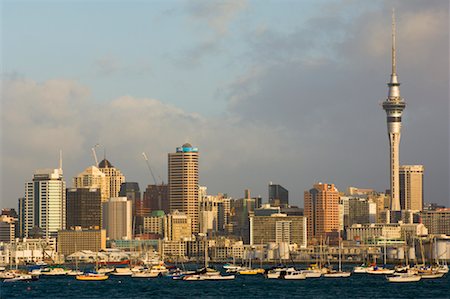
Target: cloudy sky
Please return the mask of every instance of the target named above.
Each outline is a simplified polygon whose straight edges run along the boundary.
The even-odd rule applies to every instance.
[[[207,186],[210,194],[222,192],[239,198],[247,187],[267,200],[268,181],[281,184],[289,190],[291,203],[303,205],[303,192],[317,182],[335,183],[340,190],[355,186],[383,191],[389,186],[388,145],[385,113],[379,104],[386,98],[390,69],[390,45],[391,8],[396,7],[398,27],[398,68],[402,95],[407,103],[403,123],[400,160],[402,164],[425,164],[425,201],[449,204],[449,6],[448,0],[370,1],[343,0],[263,1],[64,1],[23,1],[1,0],[1,77],[2,87],[1,116],[1,207],[16,207],[18,198],[24,195],[24,182],[31,179],[35,169],[57,167],[59,149],[63,149],[65,181],[71,186],[72,177],[93,163],[91,147],[99,142],[98,155],[102,157],[105,148],[107,158],[125,174],[128,181],[139,181],[142,190],[152,180],[141,154],[145,150],[157,176],[167,182],[167,154],[188,141],[200,149],[200,183]]]

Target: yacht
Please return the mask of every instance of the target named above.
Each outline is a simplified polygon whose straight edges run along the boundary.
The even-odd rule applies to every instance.
[[[363,274],[367,273],[368,270],[373,270],[374,267],[372,266],[368,266],[364,264],[360,266],[355,266],[353,269],[353,273],[358,274]]]
[[[129,267],[124,267],[126,268],[116,268],[114,272],[111,272],[112,275],[119,276],[131,276],[133,272],[131,270]]]
[[[28,274],[20,274],[12,278],[5,279],[4,282],[9,282],[24,281],[28,281],[35,280],[32,275]]]
[[[372,270],[367,270],[367,272],[366,273],[374,275],[387,275],[394,274],[395,272],[395,270],[381,267],[374,266]]]
[[[413,274],[405,273],[403,274],[394,276],[386,277],[389,282],[399,283],[408,282],[416,282],[421,280],[421,276]]]
[[[286,273],[283,278],[286,280],[302,280],[306,279],[306,273],[305,275],[302,271],[292,270],[288,270],[290,271],[286,271]]]
[[[82,281],[101,281],[106,280],[110,277],[106,275],[99,273],[89,273],[85,274],[76,276],[76,279]]]

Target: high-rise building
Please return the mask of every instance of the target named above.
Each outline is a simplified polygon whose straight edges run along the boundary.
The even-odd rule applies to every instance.
[[[170,212],[169,193],[169,186],[166,184],[159,184],[157,185],[148,185],[144,193],[142,203],[142,209],[143,207],[142,213],[146,215],[153,211],[161,210],[167,214]]]
[[[102,229],[83,229],[79,227],[74,227],[73,229],[67,230],[62,230],[58,232],[57,244],[58,252],[66,257],[71,254],[83,250],[89,250],[95,252],[97,252],[103,249],[106,249],[106,231]]]
[[[401,209],[404,210],[423,211],[423,179],[424,169],[423,165],[402,165],[399,170],[400,192],[400,199]]]
[[[57,169],[42,169],[36,171],[31,182],[25,183],[24,221],[24,237],[36,236],[49,237],[57,237],[57,230],[65,229],[66,223],[66,185],[63,176],[62,168]]]
[[[132,202],[125,197],[111,197],[107,202],[103,203],[103,228],[106,229],[107,238],[111,240],[123,240],[121,239],[130,240],[132,237]]]
[[[399,83],[396,71],[396,56],[395,23],[395,18],[393,13],[392,20],[392,71],[390,81],[388,84],[389,88],[388,97],[383,103],[383,108],[386,112],[387,116],[387,125],[390,149],[390,157],[389,161],[390,169],[390,184],[391,204],[390,209],[395,212],[401,210],[400,201],[399,163],[399,148],[401,133],[401,119],[402,113],[406,106],[405,101],[401,98],[400,93]]]
[[[18,199],[18,227],[17,231],[18,233],[18,237],[23,238],[25,233],[25,225],[26,221],[25,212],[25,204],[26,202],[25,197],[22,197]]]
[[[120,188],[122,183],[125,182],[125,177],[121,172],[120,170],[116,168],[105,158],[99,163],[98,168],[99,170],[105,174],[107,183],[109,186],[109,194],[108,198],[116,197],[120,196],[119,195]]]
[[[431,211],[422,211],[420,214],[421,218],[421,222],[428,228],[430,234],[444,234],[450,237],[450,208],[441,208],[443,209],[438,209]]]
[[[260,208],[260,197],[255,198],[251,198],[250,192],[249,188],[244,191],[246,197],[238,199],[233,202],[233,221],[234,225],[233,229],[235,235],[242,239],[245,244],[250,244],[250,217],[253,216],[255,209]]]
[[[323,238],[324,241],[328,233],[336,232],[340,229],[339,224],[339,192],[333,184],[327,184],[319,183],[314,185],[314,188],[304,192],[304,214],[307,218],[308,234],[308,240]]]
[[[168,168],[170,212],[172,213],[176,210],[186,214],[191,219],[192,231],[194,234],[199,232],[199,212],[198,198],[199,176],[198,161],[199,157],[198,148],[187,143],[182,146],[177,148],[175,153],[169,153],[168,158]]]
[[[7,215],[0,215],[0,242],[10,243],[10,242],[14,241],[15,237],[15,228],[17,221],[17,219]]]
[[[73,184],[74,188],[92,188],[99,189],[101,194],[101,199],[104,203],[110,196],[110,187],[108,179],[104,173],[100,169],[95,166],[90,166],[73,178]]]
[[[230,232],[231,230],[230,225],[231,227],[231,205],[232,199],[227,197],[228,196],[224,196],[219,202],[218,207],[218,230],[221,232]]]
[[[102,217],[101,194],[101,190],[97,188],[73,188],[71,189],[67,189],[67,209],[66,207],[67,215],[67,223],[66,227],[70,229],[74,227],[91,228],[97,227],[97,229],[102,228]]]
[[[192,234],[192,229],[191,218],[187,215],[178,211],[175,211],[169,214],[164,217],[164,230],[165,238],[169,241],[180,241],[191,240]]]
[[[287,189],[278,184],[272,184],[272,182],[270,182],[268,187],[269,203],[272,206],[288,207],[289,203],[289,194]]]
[[[289,244],[296,244],[301,247],[306,247],[307,243],[307,222],[305,216],[288,216],[285,214],[276,213],[269,216],[250,216],[250,232],[251,230],[250,244],[266,244],[272,242],[279,244],[285,242]]]

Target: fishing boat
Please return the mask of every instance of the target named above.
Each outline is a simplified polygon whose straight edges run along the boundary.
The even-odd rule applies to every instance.
[[[291,271],[287,271],[283,278],[286,280],[302,280],[306,279],[306,274],[305,274],[301,271],[293,270],[289,270]]]
[[[106,275],[99,273],[87,273],[85,274],[76,276],[76,279],[82,281],[101,281],[106,280],[110,277]]]
[[[421,276],[413,274],[405,273],[404,274],[393,276],[386,277],[389,282],[397,283],[412,282],[416,282],[421,280]]]

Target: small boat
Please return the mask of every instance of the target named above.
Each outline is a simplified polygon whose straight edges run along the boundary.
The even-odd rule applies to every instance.
[[[67,275],[72,276],[76,276],[85,274],[81,271],[75,270],[69,270],[71,271],[67,272]]]
[[[133,273],[130,268],[126,267],[128,268],[116,268],[114,272],[111,272],[112,275],[119,276],[131,276]]]
[[[255,269],[251,269],[245,268],[237,272],[241,275],[251,275],[264,274],[265,272],[265,270],[261,268]]]
[[[106,275],[99,273],[86,273],[88,274],[78,275],[77,274],[76,279],[82,281],[101,281],[106,280],[110,277]]]
[[[367,272],[366,273],[374,275],[390,275],[395,273],[395,270],[381,267],[376,267],[376,266],[371,270],[367,270]]]
[[[294,268],[290,267],[291,268],[283,267],[277,267],[267,271],[266,276],[266,278],[270,279],[274,279],[283,278],[286,273],[290,271],[296,271]]]
[[[235,275],[228,275],[224,276],[220,275],[204,275],[204,280],[211,280],[215,281],[222,280],[233,280],[235,279]]]
[[[20,274],[12,278],[6,279],[5,278],[4,282],[9,282],[24,281],[28,281],[35,280],[32,275],[26,274]]]
[[[69,271],[63,268],[57,267],[53,268],[48,269],[50,270],[45,269],[41,271],[41,275],[50,276],[62,276],[67,275],[67,274]]]
[[[182,278],[182,280],[187,281],[201,281],[205,280],[205,276],[196,274],[194,275],[187,275]]]
[[[416,282],[421,280],[421,276],[412,274],[405,273],[407,274],[403,274],[394,276],[386,277],[389,282],[401,283],[406,282]]]
[[[440,274],[441,273],[445,274],[449,272],[449,268],[448,265],[441,265],[439,266],[438,266],[437,270]]]
[[[16,276],[13,272],[9,271],[4,271],[0,272],[0,279],[10,279],[16,277]]]
[[[431,271],[423,271],[418,273],[419,276],[423,279],[433,279],[442,278],[445,274],[446,273],[441,273],[437,271],[429,270]]]
[[[98,269],[97,272],[103,274],[107,274],[113,272],[115,269],[114,268],[102,267]]]
[[[373,270],[373,266],[370,266],[362,265],[360,266],[355,266],[353,269],[353,273],[358,274],[363,274],[367,273],[368,270]]]
[[[323,275],[323,276],[327,278],[346,278],[351,276],[351,272],[339,271],[334,271],[334,270],[327,273]]]
[[[306,274],[305,274],[301,271],[293,270],[295,271],[289,270],[291,271],[287,271],[283,278],[286,280],[302,280],[306,279]]]
[[[160,276],[161,275],[157,272],[155,272],[148,270],[142,270],[144,271],[133,272],[131,276],[133,278],[156,278]]]

